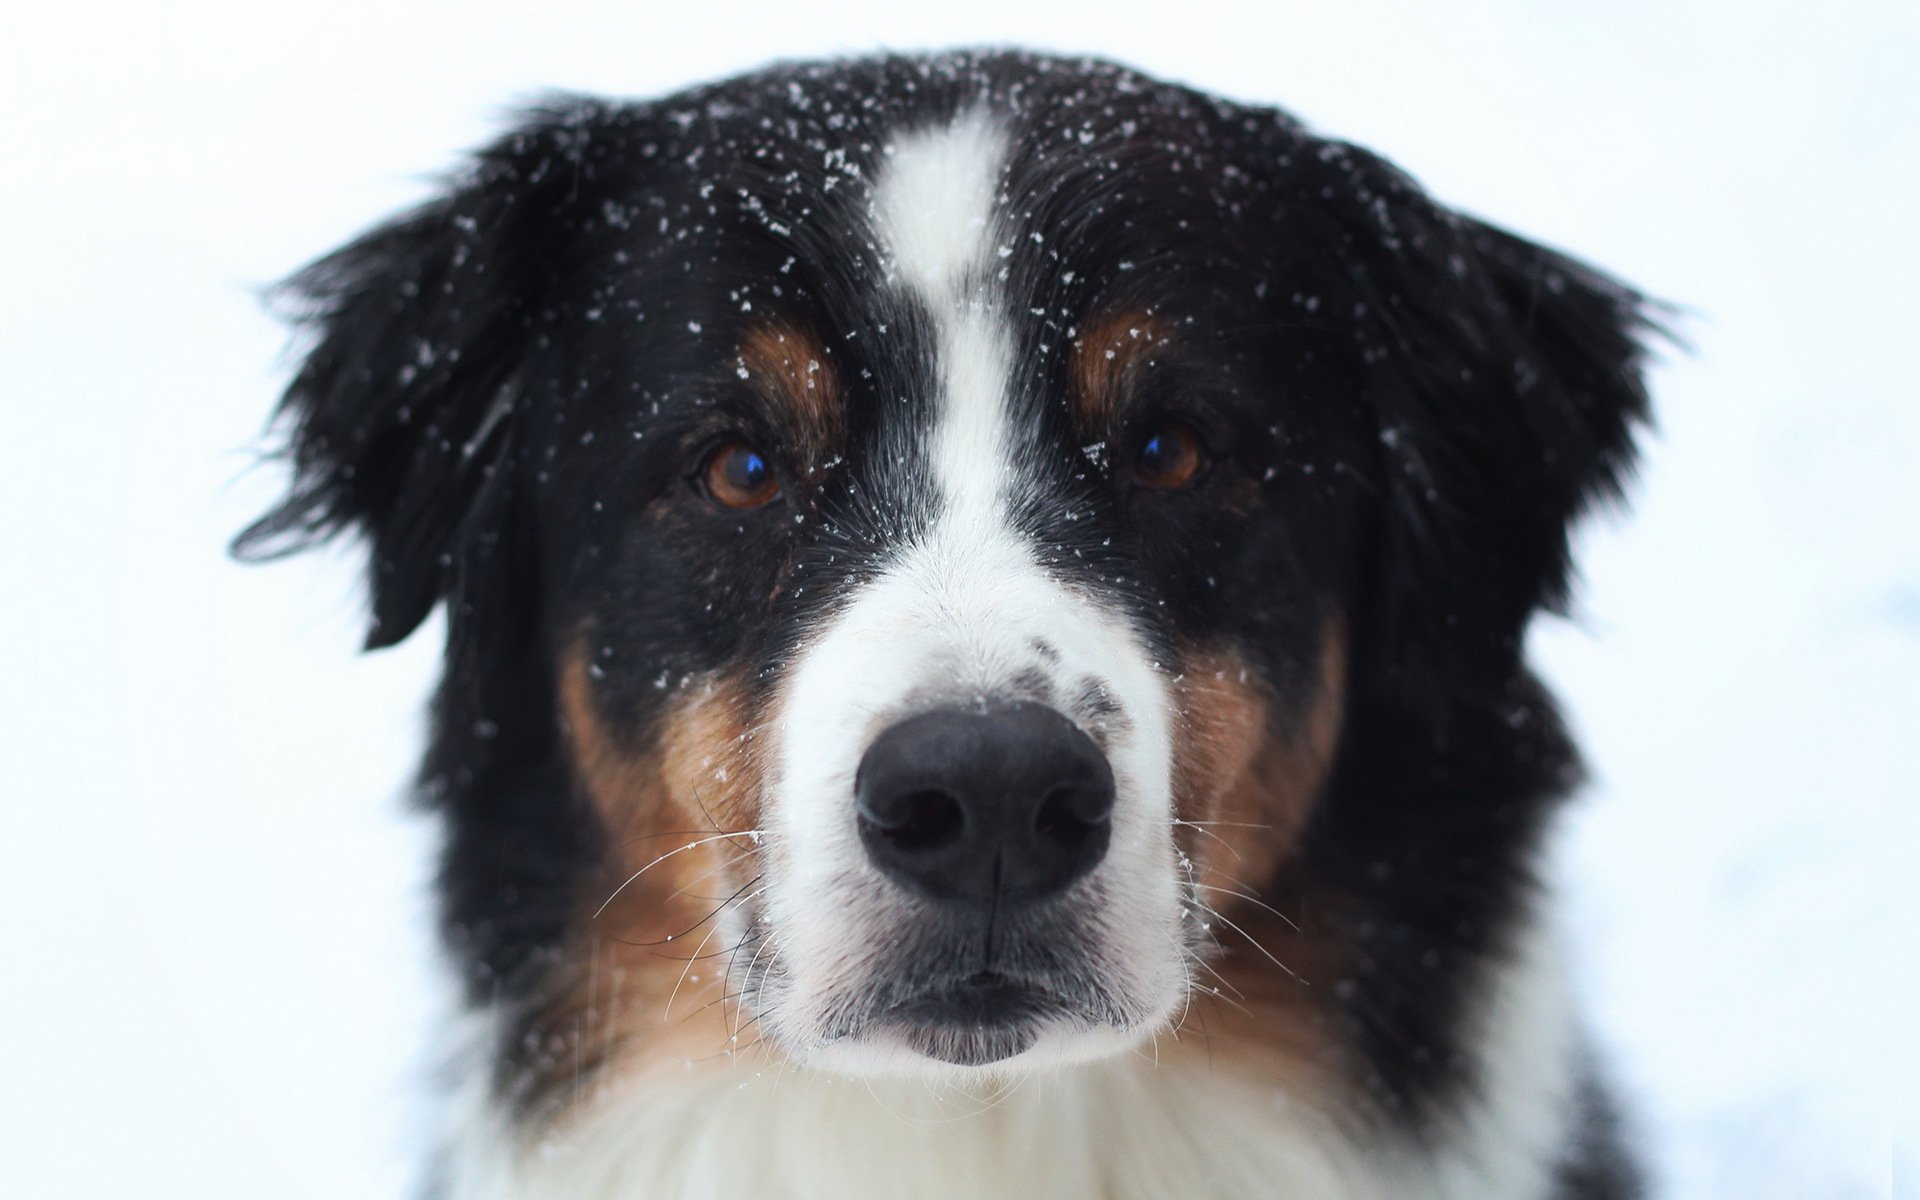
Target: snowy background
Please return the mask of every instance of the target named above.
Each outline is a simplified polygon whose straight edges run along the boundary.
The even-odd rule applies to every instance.
[[[247,570],[222,559],[223,541],[271,497],[278,480],[248,453],[286,367],[283,332],[259,312],[252,290],[426,192],[430,175],[487,135],[507,102],[546,85],[645,95],[790,55],[989,41],[1098,52],[1235,97],[1274,102],[1396,158],[1448,201],[1580,253],[1691,309],[1693,352],[1658,370],[1661,419],[1631,517],[1586,530],[1584,617],[1537,631],[1537,652],[1572,709],[1599,776],[1558,848],[1583,991],[1672,1200],[1892,1196],[1894,1142],[1914,1130],[1918,913],[1910,882],[1920,840],[1920,396],[1920,235],[1920,5],[1683,0],[1121,4],[982,0],[927,15],[895,0],[860,3],[265,4],[9,4],[0,34],[0,613],[0,1196],[337,1200],[400,1196],[419,1145],[423,1048],[438,998],[425,928],[428,832],[397,800],[416,745],[437,627],[397,650],[361,659],[355,569],[345,553]]]

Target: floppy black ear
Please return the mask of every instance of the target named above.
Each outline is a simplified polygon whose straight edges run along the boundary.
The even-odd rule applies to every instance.
[[[1636,430],[1650,419],[1642,371],[1649,341],[1659,331],[1655,307],[1636,291],[1575,260],[1438,206],[1399,171],[1356,149],[1345,159],[1358,203],[1352,221],[1366,226],[1349,266],[1358,293],[1359,354],[1380,430],[1383,510],[1377,623],[1392,674],[1420,700],[1441,703],[1465,689],[1498,688],[1516,671],[1527,619],[1539,608],[1565,612],[1570,584],[1569,528],[1594,502],[1616,500],[1633,466]]]
[[[234,554],[244,559],[268,558],[298,550],[351,528],[367,536],[371,552],[369,649],[392,645],[415,629],[460,576],[492,554],[510,498],[519,427],[515,407],[526,360],[535,341],[555,265],[553,239],[572,222],[566,210],[594,161],[587,130],[596,112],[588,103],[555,101],[528,112],[518,130],[481,152],[446,194],[310,265],[280,286],[277,295],[315,339],[277,410],[293,478],[287,498],[234,540]]]

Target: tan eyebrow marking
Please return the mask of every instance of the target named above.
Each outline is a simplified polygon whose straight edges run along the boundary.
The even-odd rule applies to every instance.
[[[737,354],[737,370],[765,397],[794,419],[804,445],[821,458],[837,438],[842,422],[843,397],[838,376],[826,347],[818,336],[794,322],[779,320],[755,326],[742,338]]]
[[[1118,309],[1101,314],[1080,327],[1073,341],[1069,404],[1080,433],[1094,437],[1107,433],[1117,407],[1131,385],[1151,366],[1171,341],[1171,325],[1163,318],[1147,309]]]

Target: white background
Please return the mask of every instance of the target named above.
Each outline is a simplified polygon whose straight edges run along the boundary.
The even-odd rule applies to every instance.
[[[1914,1128],[1916,742],[1920,711],[1920,400],[1915,393],[1920,264],[1920,6],[1639,0],[1593,5],[1505,2],[962,4],[597,3],[10,5],[0,19],[0,814],[0,1194],[12,1197],[346,1198],[399,1196],[420,1148],[427,1038],[438,999],[426,926],[429,831],[402,806],[438,626],[396,651],[358,659],[357,566],[346,552],[254,570],[227,564],[222,541],[269,500],[279,480],[250,454],[285,367],[283,332],[258,311],[253,290],[427,191],[431,175],[487,135],[508,102],[548,85],[643,95],[793,55],[990,41],[1099,52],[1216,91],[1278,104],[1395,157],[1448,201],[1568,248],[1692,309],[1693,357],[1672,356],[1657,374],[1661,419],[1631,517],[1588,529],[1583,619],[1538,631],[1537,649],[1595,760],[1597,781],[1564,831],[1558,858],[1584,995],[1672,1198],[1888,1197],[1894,1131]]]

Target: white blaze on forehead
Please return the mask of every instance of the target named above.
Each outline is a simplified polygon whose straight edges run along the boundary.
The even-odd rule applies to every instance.
[[[936,539],[960,537],[976,546],[1001,524],[998,485],[1008,468],[1007,394],[1012,368],[1011,340],[991,283],[997,240],[995,210],[1008,143],[1006,131],[989,113],[973,109],[943,126],[908,133],[891,146],[873,201],[875,226],[891,277],[927,309],[934,323],[939,388],[931,458],[935,479],[945,504]]]
[[[890,265],[900,279],[930,303],[958,292],[986,261],[992,242],[993,210],[1007,148],[1007,133],[989,113],[974,109],[945,126],[908,133],[890,147],[873,200],[875,223]]]

